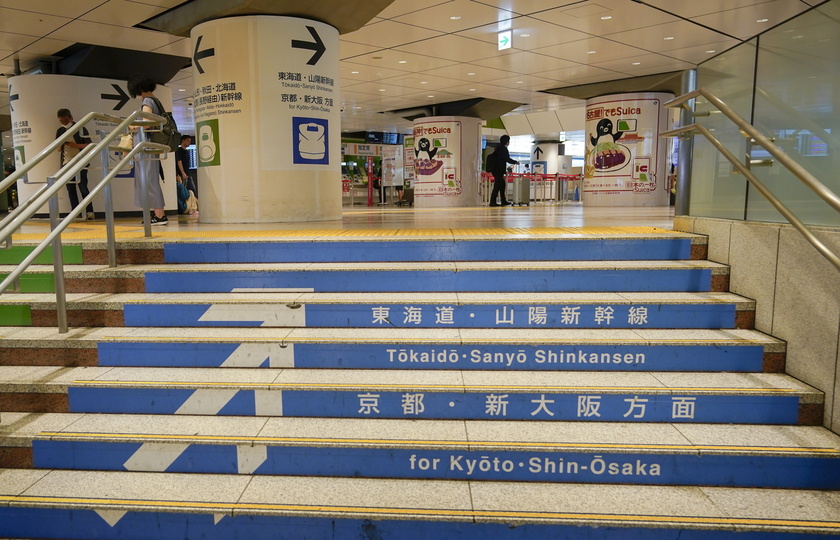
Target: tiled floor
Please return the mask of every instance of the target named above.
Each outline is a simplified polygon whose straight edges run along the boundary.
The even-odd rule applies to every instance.
[[[377,229],[460,229],[503,228],[509,229],[641,226],[669,229],[673,226],[674,207],[585,207],[579,203],[537,204],[525,207],[490,208],[486,207],[450,208],[345,207],[342,221],[305,222],[300,223],[222,224],[201,223],[200,216],[172,216],[167,226],[153,227],[152,236],[177,237],[178,233],[193,233],[203,231],[219,231],[242,232],[253,231],[338,230]],[[19,232],[22,240],[34,240],[49,229],[48,220],[32,220],[23,226]],[[67,234],[101,230],[105,219],[89,222],[76,222],[67,230]],[[138,218],[118,218],[116,222],[119,231],[143,231]],[[98,240],[104,239],[103,235],[91,234]],[[515,231],[520,235],[528,231]]]

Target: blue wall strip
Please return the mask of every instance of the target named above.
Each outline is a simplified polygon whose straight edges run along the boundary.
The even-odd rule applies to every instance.
[[[578,452],[561,451],[447,450],[272,445],[266,447],[266,459],[253,474],[386,478],[596,483],[662,485],[699,485],[741,487],[808,489],[840,489],[840,459],[833,457],[701,454],[697,452],[688,454],[662,451],[656,453]],[[35,468],[98,470],[125,470],[124,465],[142,447],[141,443],[35,440],[33,446]],[[167,472],[238,474],[237,446],[229,444],[192,444],[170,464],[167,456],[161,456],[161,466]]]
[[[544,370],[549,371],[575,370],[598,371],[698,371],[761,372],[764,350],[761,345],[726,346],[721,344],[701,345],[576,345],[572,344],[522,345],[497,345],[487,344],[453,345],[306,343],[288,345],[294,351],[282,353],[292,357],[294,367],[304,368],[410,369]],[[236,354],[238,348],[255,345],[234,343],[207,343],[99,342],[98,347],[99,365],[106,366],[218,367]],[[269,359],[270,352],[266,352],[260,363]]]
[[[169,263],[359,262],[436,261],[510,261],[569,260],[685,260],[691,257],[691,241],[687,238],[608,238],[529,240],[433,240],[388,241],[268,242],[230,243],[226,242],[165,244],[164,259]]]
[[[674,391],[671,395],[634,393],[607,393],[603,390],[594,389],[577,393],[441,392],[425,392],[284,390],[277,392],[277,399],[282,401],[283,416],[305,417],[464,419],[502,420],[593,421],[797,424],[799,397],[787,395],[695,395]],[[190,389],[81,387],[71,387],[69,391],[70,412],[174,414],[192,394]],[[240,390],[230,399],[220,405],[221,410],[203,414],[252,416],[256,414],[254,390]],[[212,390],[203,390],[203,401],[212,402]],[[225,390],[217,390],[217,395],[227,394]]]
[[[709,291],[711,286],[711,270],[704,268],[681,269],[647,269],[525,270],[439,271],[370,270],[350,271],[255,271],[189,272],[147,272],[145,278],[146,292],[229,292],[237,288],[306,288],[321,292],[524,292],[650,292]]]
[[[306,323],[295,326],[340,328],[351,327],[374,328],[596,328],[733,328],[735,323],[735,304],[613,304],[605,302],[601,304],[533,305],[469,304],[465,305],[447,304],[305,304]],[[247,320],[233,321],[219,321],[211,317],[201,320],[212,304],[125,304],[124,309],[125,324],[129,326],[220,327],[251,327],[264,326],[263,310],[253,310],[254,315]],[[240,312],[250,304],[240,302],[237,307]],[[290,310],[284,306],[278,306],[278,310]]]

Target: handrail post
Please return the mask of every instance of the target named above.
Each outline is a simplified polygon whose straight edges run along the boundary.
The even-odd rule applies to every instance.
[[[151,180],[148,176],[147,171],[147,163],[151,158],[146,152],[142,152],[135,157],[135,173],[139,175],[141,190],[141,198],[143,215],[144,235],[147,238],[151,238],[151,219],[149,201],[148,185]],[[138,140],[145,141],[145,130],[143,126],[138,127]]]
[[[117,266],[116,249],[116,244],[113,209],[113,198],[111,186],[111,182],[108,182],[103,190],[103,195],[105,206],[106,236],[108,261],[109,267],[113,268]],[[107,146],[103,146],[100,152],[100,158],[102,165],[102,175],[104,179],[109,174],[110,151]],[[97,134],[104,138],[109,133],[104,131],[98,131]]]
[[[692,166],[694,140],[693,136],[679,139],[677,180],[675,206],[675,215],[689,215],[690,207],[690,201]],[[697,71],[693,69],[683,73],[681,80],[681,89],[683,94],[696,90],[697,80]],[[695,99],[690,99],[686,106],[680,108],[680,125],[687,125],[693,122]],[[668,190],[672,189],[668,186]]]
[[[59,333],[67,333],[68,329],[64,275],[63,255],[62,250],[61,235],[59,234],[54,239],[52,245],[53,268],[56,298],[56,306],[57,324]],[[53,196],[49,201],[50,226],[52,232],[58,227],[60,219],[59,212],[59,201],[57,196]],[[55,177],[48,177],[47,182],[48,186],[52,186],[55,182]]]

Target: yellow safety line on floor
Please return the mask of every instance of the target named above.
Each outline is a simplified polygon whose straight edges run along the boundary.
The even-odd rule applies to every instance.
[[[556,228],[542,227],[533,228],[461,228],[451,229],[445,228],[413,229],[311,229],[289,230],[165,230],[155,229],[151,240],[164,239],[225,238],[328,238],[334,237],[363,238],[459,237],[502,236],[566,236],[570,235],[583,236],[622,235],[626,234],[665,235],[683,234],[677,231],[654,227],[560,227]],[[106,232],[104,224],[79,223],[68,228],[62,235],[63,241],[106,239]],[[135,226],[116,225],[115,230],[115,237],[122,240],[144,239],[144,228],[139,224]],[[26,240],[42,240],[50,232],[46,230],[42,233],[17,233],[13,235],[13,240],[18,242]]]
[[[72,383],[93,386],[129,385],[142,386],[187,386],[202,387],[273,388],[299,388],[310,389],[317,388],[330,389],[341,388],[387,389],[402,390],[431,389],[454,390],[491,390],[495,392],[516,391],[559,391],[563,390],[610,391],[685,392],[737,392],[760,393],[794,393],[796,389],[762,388],[736,388],[723,387],[719,388],[693,387],[632,387],[576,386],[486,385],[452,385],[424,384],[413,386],[397,384],[367,384],[321,383],[261,383],[239,382],[191,382],[169,381],[110,381],[76,380]]]
[[[494,518],[589,521],[595,520],[617,522],[720,525],[769,526],[782,527],[840,529],[840,521],[794,520],[763,518],[726,518],[679,516],[553,512],[538,512],[491,510],[456,510],[421,508],[392,508],[353,506],[302,505],[257,503],[146,500],[105,498],[51,497],[18,495],[14,496],[0,496],[0,502],[19,505],[26,504],[79,506],[91,511],[93,506],[115,506],[141,508],[145,507],[182,509],[238,511],[251,510],[286,512],[368,514],[382,516],[438,516],[454,518]]]
[[[458,441],[436,440],[382,439],[292,437],[189,435],[74,432],[53,432],[46,431],[38,433],[37,437],[49,437],[53,439],[70,439],[89,438],[94,439],[163,440],[216,441],[254,443],[282,442],[287,443],[315,443],[319,444],[338,443],[354,445],[371,444],[410,446],[459,446],[548,448],[563,449],[641,449],[664,450],[711,450],[765,452],[813,453],[840,454],[840,449],[824,447],[772,447],[725,445],[640,444],[598,443],[579,443],[496,441]]]

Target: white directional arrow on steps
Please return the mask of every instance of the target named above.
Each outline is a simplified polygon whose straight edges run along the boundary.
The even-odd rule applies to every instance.
[[[269,367],[278,368],[289,368],[294,367],[294,344],[281,345],[274,343],[246,343],[238,346],[220,366],[225,367],[259,367],[269,358]]]
[[[212,304],[198,320],[202,322],[260,322],[261,327],[306,327],[306,310],[303,304],[295,304],[293,308],[286,304],[270,304],[249,303],[245,304]]]

